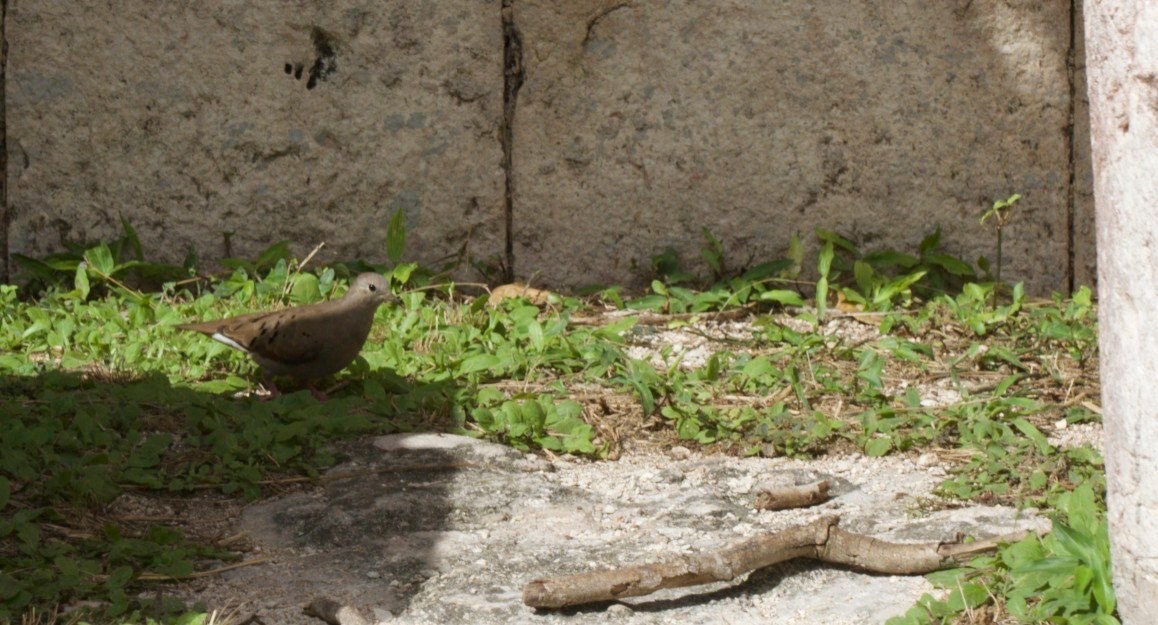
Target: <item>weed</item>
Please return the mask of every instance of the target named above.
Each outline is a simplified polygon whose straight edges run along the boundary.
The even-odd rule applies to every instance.
[[[956,616],[966,612],[986,612],[986,622],[997,622],[1002,611],[1025,623],[1046,623],[1118,625],[1115,615],[1116,601],[1111,579],[1107,526],[1104,507],[1089,485],[1082,485],[1059,497],[1052,531],[1043,538],[1032,536],[1002,547],[996,555],[976,558],[963,568],[936,572],[927,577],[937,586],[950,592],[945,599],[937,599],[927,594],[903,616],[888,619],[887,625],[926,625],[956,622]],[[1000,603],[991,603],[994,597],[1000,597]]]
[[[1015,194],[1006,199],[996,201],[991,208],[984,213],[980,219],[982,226],[989,218],[993,219],[996,236],[996,258],[992,308],[996,308],[1000,289],[1003,259],[1003,231],[1011,219],[1013,206],[1021,199],[1021,194]]]

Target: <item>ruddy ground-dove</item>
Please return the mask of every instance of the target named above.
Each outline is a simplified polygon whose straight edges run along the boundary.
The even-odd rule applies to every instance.
[[[337,372],[349,365],[358,355],[369,334],[377,307],[391,297],[389,285],[384,277],[375,273],[364,273],[357,276],[344,296],[340,299],[270,312],[250,314],[218,320],[178,325],[178,329],[199,332],[249,355],[263,369],[263,383],[275,397],[280,394],[272,378],[283,375],[303,384],[319,399],[324,399],[324,394],[313,386],[314,381]]]

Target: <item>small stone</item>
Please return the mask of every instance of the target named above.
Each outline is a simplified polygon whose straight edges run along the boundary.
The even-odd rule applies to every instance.
[[[692,453],[691,450],[683,446],[675,446],[668,450],[668,455],[675,460],[685,460],[691,457]]]
[[[677,469],[667,469],[659,472],[658,479],[667,483],[677,484],[684,481],[686,477],[683,472]]]
[[[382,576],[377,570],[371,570],[366,572],[366,577],[370,579],[378,579]]]
[[[625,618],[633,614],[633,610],[627,605],[620,603],[616,603],[609,606],[605,611],[608,616],[616,618]]]

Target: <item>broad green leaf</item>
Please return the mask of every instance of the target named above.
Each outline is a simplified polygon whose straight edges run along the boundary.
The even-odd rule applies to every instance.
[[[313,303],[319,301],[321,297],[318,278],[314,275],[309,273],[298,273],[293,280],[293,285],[290,292],[290,303],[296,306]]]
[[[775,302],[787,306],[804,306],[805,302],[801,295],[795,291],[782,289],[775,289],[761,292],[757,298],[761,302]]]
[[[392,264],[397,265],[401,262],[405,249],[406,237],[406,232],[405,211],[399,208],[394,211],[387,228],[386,249],[386,255]]]
[[[794,279],[798,277],[803,267],[804,250],[802,241],[798,233],[795,233],[790,237],[787,258],[792,264],[782,272],[781,277],[789,279]]]
[[[280,262],[284,263],[290,256],[288,240],[281,240],[271,245],[261,252],[253,265],[261,272],[275,266]]]
[[[497,368],[501,362],[499,358],[493,354],[487,353],[482,353],[469,356],[460,363],[459,370],[459,375],[466,375],[481,371],[489,371]]]
[[[1022,417],[1014,418],[1011,424],[1015,427],[1030,439],[1034,444],[1039,453],[1046,455],[1053,453],[1053,446],[1049,444],[1045,436],[1034,426]]]
[[[91,269],[104,276],[111,276],[114,272],[115,262],[112,254],[109,248],[106,244],[102,243],[101,244],[86,251],[84,255],[84,259],[88,264]]]
[[[831,270],[832,263],[835,256],[834,248],[832,242],[826,242],[819,252],[818,259],[818,272],[822,278],[827,278]]]
[[[778,373],[778,369],[771,363],[767,357],[761,356],[752,359],[743,367],[741,371],[744,376],[751,378],[760,378],[774,373]]]
[[[835,245],[854,255],[858,255],[858,251],[855,245],[849,240],[833,231],[821,228],[816,228],[815,233],[818,239],[825,242],[826,246]]]
[[[410,278],[413,273],[419,266],[415,263],[405,263],[399,265],[394,268],[391,274],[395,282],[401,285],[405,285],[409,283]]]
[[[870,457],[878,457],[886,455],[892,447],[892,440],[889,438],[874,438],[866,442],[865,449],[866,455]]]
[[[871,265],[863,260],[855,260],[853,266],[853,272],[855,281],[862,295],[866,297],[871,293],[876,283],[875,279],[876,275]]]
[[[545,341],[543,329],[540,323],[536,320],[532,320],[528,326],[528,335],[532,348],[537,352],[542,352],[545,347]]]
[[[82,301],[87,300],[90,293],[90,283],[88,277],[88,271],[86,263],[82,262],[77,267],[74,279],[74,287],[78,292]]]
[[[986,602],[989,598],[989,592],[986,587],[980,584],[972,583],[965,583],[952,590],[948,599],[949,606],[953,611],[958,612],[978,607]]]
[[[817,319],[823,321],[826,315],[827,308],[828,286],[828,278],[822,277],[817,281],[816,292]]]

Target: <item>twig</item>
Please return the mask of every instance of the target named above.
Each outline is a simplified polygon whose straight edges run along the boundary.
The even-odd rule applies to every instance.
[[[178,576],[173,576],[146,572],[141,574],[138,579],[141,581],[177,581],[202,578],[211,576],[236,569],[265,563],[271,560],[267,557],[262,557],[203,571],[195,572],[188,575]]]
[[[299,263],[297,265],[293,272],[295,276],[300,275],[306,266],[315,255],[323,248],[325,244],[324,240],[315,246],[304,259]],[[288,297],[290,293],[292,284],[294,283],[294,279],[287,279],[283,287],[282,298]]]
[[[1096,404],[1090,401],[1083,401],[1081,404],[1083,407],[1100,416],[1102,415],[1102,408]]]
[[[298,265],[297,269],[299,272],[306,267],[313,257],[324,247],[325,243],[326,242],[322,241],[317,244],[309,253]]]

